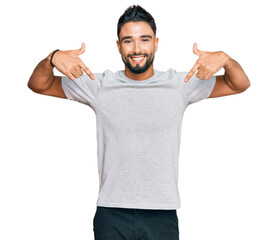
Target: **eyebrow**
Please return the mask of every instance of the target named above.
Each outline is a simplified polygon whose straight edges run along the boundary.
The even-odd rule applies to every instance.
[[[126,36],[124,37],[120,40],[121,42],[126,39],[130,39],[133,37],[131,36]],[[148,38],[152,39],[152,36],[150,35],[142,35],[141,38]]]

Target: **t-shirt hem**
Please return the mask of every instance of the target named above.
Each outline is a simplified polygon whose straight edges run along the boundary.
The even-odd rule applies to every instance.
[[[138,209],[158,209],[171,210],[178,209],[180,208],[180,204],[173,204],[173,205],[157,203],[119,203],[103,202],[99,202],[99,200],[96,205],[98,206],[107,207],[127,208]]]

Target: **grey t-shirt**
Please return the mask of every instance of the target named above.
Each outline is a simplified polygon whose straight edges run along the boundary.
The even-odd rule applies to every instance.
[[[184,111],[188,105],[209,97],[215,85],[216,76],[212,76],[210,80],[200,80],[195,73],[186,84],[183,80],[189,72],[178,72],[170,68],[167,72],[154,70],[154,74],[151,78],[140,81],[130,79],[126,77],[123,70],[115,72],[107,70],[102,73],[94,73],[95,80],[90,79],[86,74],[72,81],[66,76],[62,76],[62,87],[68,99],[80,102],[89,106],[95,111],[97,127],[97,148],[99,183],[99,194],[97,202],[97,206],[145,209],[180,209],[180,197],[178,189],[178,168],[181,128]]]

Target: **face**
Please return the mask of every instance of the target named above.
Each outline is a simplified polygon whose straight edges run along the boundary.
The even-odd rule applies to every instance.
[[[119,36],[119,40],[117,41],[117,45],[123,61],[125,65],[132,73],[139,74],[145,72],[152,66],[155,54],[158,44],[158,38],[155,37],[152,29],[148,23],[144,22],[126,22],[122,27]]]

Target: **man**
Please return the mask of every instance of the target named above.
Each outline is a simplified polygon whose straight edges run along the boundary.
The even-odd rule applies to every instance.
[[[80,49],[68,51],[57,51],[53,57],[53,52],[38,64],[28,82],[28,86],[36,93],[70,99],[90,106],[96,112],[98,152],[99,194],[96,213],[94,219],[94,232],[96,240],[101,239],[105,240],[136,239],[170,240],[179,239],[178,218],[175,210],[180,208],[180,199],[178,189],[178,163],[182,117],[187,106],[207,98],[212,98],[240,93],[246,90],[251,85],[248,78],[239,64],[223,52],[207,52],[198,50],[196,42],[193,47],[193,52],[200,57],[189,72],[176,72],[173,68],[164,72],[154,69],[153,62],[158,46],[158,39],[156,35],[156,25],[152,16],[142,7],[134,5],[128,8],[120,18],[118,24],[118,34],[117,47],[125,65],[125,69],[114,73],[108,70],[103,73],[92,73],[81,60],[78,56],[84,53],[85,49],[84,43]],[[65,77],[54,76],[52,63]],[[223,66],[226,74],[219,76],[214,76]],[[84,76],[82,70],[86,73]]]

